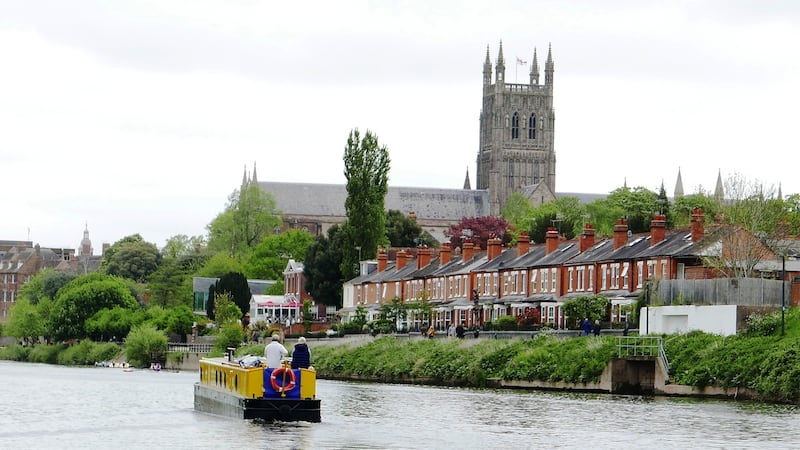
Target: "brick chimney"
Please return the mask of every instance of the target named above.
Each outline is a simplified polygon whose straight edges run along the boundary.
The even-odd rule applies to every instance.
[[[595,231],[592,224],[586,222],[582,235],[580,236],[579,249],[581,253],[582,253],[594,246],[595,242]]]
[[[703,212],[700,208],[695,208],[692,213],[691,220],[691,238],[694,243],[701,239],[704,235],[704,227],[705,217]]]
[[[527,253],[530,248],[530,239],[527,232],[523,231],[517,239],[517,257]]]
[[[546,234],[545,240],[546,244],[546,254],[550,254],[558,248],[558,243],[559,237],[557,229],[553,227],[548,227]]]
[[[462,262],[466,262],[472,259],[474,255],[474,246],[472,242],[468,241],[467,241],[463,243],[462,248]]]
[[[615,225],[613,230],[614,240],[614,249],[618,249],[626,244],[628,239],[628,230],[627,223],[625,219],[618,219]]]
[[[432,250],[426,246],[422,247],[419,247],[417,253],[417,268],[418,270],[426,266],[430,263],[432,252]]]
[[[441,245],[439,253],[440,262],[440,266],[449,263],[451,258],[451,247],[449,241]]]
[[[397,252],[396,257],[396,269],[399,270],[403,269],[405,267],[407,260],[407,255],[405,250],[401,250]]]
[[[502,240],[495,237],[491,237],[487,242],[487,257],[489,261],[497,257],[501,254],[502,248]]]
[[[380,248],[378,252],[377,259],[378,262],[377,269],[378,272],[382,272],[386,270],[387,266],[387,255],[385,249]]]
[[[666,224],[664,215],[659,214],[653,216],[651,223],[650,231],[651,237],[651,246],[657,244],[665,239],[665,234]]]
[[[417,216],[415,211],[410,211],[408,214],[408,218],[414,222],[416,223],[417,219]]]

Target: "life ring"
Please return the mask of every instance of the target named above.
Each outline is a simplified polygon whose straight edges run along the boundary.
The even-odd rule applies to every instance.
[[[280,367],[273,370],[270,377],[270,384],[274,391],[282,394],[295,388],[296,384],[296,378],[294,373],[290,368]],[[278,377],[281,376],[281,381],[286,383],[282,386],[278,384]]]

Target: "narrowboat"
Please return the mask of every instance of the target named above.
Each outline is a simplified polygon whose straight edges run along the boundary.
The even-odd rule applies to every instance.
[[[316,398],[316,372],[312,369],[291,369],[287,361],[279,368],[266,368],[262,358],[255,356],[234,359],[231,351],[225,358],[204,358],[200,360],[200,381],[194,385],[194,406],[197,411],[243,419],[260,419],[266,421],[294,421],[321,422],[321,400]]]

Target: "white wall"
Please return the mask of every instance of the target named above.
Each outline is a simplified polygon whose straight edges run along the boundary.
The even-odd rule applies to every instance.
[[[707,306],[683,305],[681,306],[665,306],[642,308],[640,316],[639,330],[641,334],[661,334],[684,333],[696,330],[726,336],[736,334],[737,311],[737,305],[721,305]]]

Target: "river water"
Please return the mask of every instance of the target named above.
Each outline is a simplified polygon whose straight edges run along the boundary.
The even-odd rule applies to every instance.
[[[259,423],[219,417],[193,411],[192,385],[198,377],[195,372],[155,372],[147,370],[128,372],[111,368],[78,368],[0,361],[0,449],[100,448],[249,449],[273,448],[286,449],[407,449],[640,448],[645,449],[800,448],[800,407],[727,401],[489,390],[318,381],[318,395],[322,400],[322,423]]]

